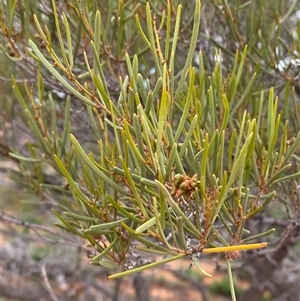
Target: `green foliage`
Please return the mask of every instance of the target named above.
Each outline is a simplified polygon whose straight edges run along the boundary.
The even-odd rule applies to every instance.
[[[36,261],[40,261],[45,257],[52,251],[48,249],[50,248],[40,247],[35,247],[35,249],[34,247],[32,251],[31,249],[31,255],[32,259]]]
[[[225,279],[221,279],[223,280],[213,282],[209,285],[209,289],[212,293],[217,294],[221,294],[225,296],[231,296],[230,289],[228,282],[228,280],[224,278]],[[236,295],[239,296],[242,294],[243,290],[238,288],[236,292]]]
[[[28,126],[34,138],[26,144],[27,150],[16,149],[9,154],[20,162],[19,181],[41,195],[54,195],[59,206],[53,210],[60,222],[58,226],[86,239],[96,252],[91,259],[92,264],[116,269],[121,266],[125,271],[111,277],[118,277],[201,252],[203,248],[236,245],[251,241],[255,242],[274,231],[269,229],[262,233],[250,232],[245,223],[263,210],[276,198],[290,204],[289,196],[281,197],[277,191],[299,190],[300,143],[299,70],[291,62],[300,62],[299,25],[292,22],[297,6],[297,0],[288,8],[282,1],[248,1],[242,4],[238,1],[203,1],[202,9],[198,0],[192,5],[191,1],[108,1],[67,1],[44,10],[28,1],[12,6],[2,4],[3,18],[1,44],[3,56],[12,61],[20,73],[13,72],[12,81],[13,91],[21,109],[20,116]],[[137,250],[165,257],[149,264],[130,259],[134,246]],[[45,167],[50,165],[54,178],[65,178],[66,185],[61,185],[61,181],[50,183],[45,182]],[[35,81],[21,86],[18,79],[30,75]],[[213,25],[214,33],[210,35],[206,30]],[[298,25],[290,32],[288,24]],[[284,60],[288,54],[289,64]],[[197,241],[191,246],[189,240]],[[205,16],[202,26],[201,15]],[[13,20],[17,17],[21,24]]]

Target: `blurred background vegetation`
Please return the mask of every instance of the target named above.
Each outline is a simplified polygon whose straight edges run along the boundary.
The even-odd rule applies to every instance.
[[[213,276],[209,282],[194,266],[189,270],[190,259],[160,267],[122,279],[105,280],[112,272],[107,267],[88,265],[89,260],[98,255],[99,249],[94,250],[89,244],[103,236],[108,240],[116,234],[102,232],[82,235],[81,228],[88,229],[95,224],[96,209],[91,209],[81,200],[87,197],[103,202],[103,193],[119,196],[119,191],[98,182],[97,178],[80,159],[74,148],[78,140],[86,154],[91,154],[108,171],[113,164],[125,170],[118,158],[118,142],[123,153],[126,148],[122,134],[118,134],[127,120],[131,133],[139,102],[154,120],[159,117],[159,100],[163,84],[167,87],[175,108],[168,111],[168,120],[176,133],[190,86],[194,98],[184,127],[178,139],[179,153],[192,125],[195,109],[202,112],[199,123],[210,139],[225,122],[226,104],[225,97],[229,105],[224,147],[229,148],[233,129],[242,130],[244,111],[248,112],[243,140],[251,128],[250,121],[256,118],[258,131],[255,142],[258,174],[264,175],[264,160],[271,160],[267,177],[256,181],[249,172],[250,194],[263,196],[276,190],[276,195],[268,198],[268,206],[246,222],[252,236],[275,230],[263,240],[271,243],[268,249],[243,252],[243,258],[232,262],[238,300],[296,300],[299,295],[300,152],[299,147],[300,117],[300,1],[261,0],[239,1],[214,0],[201,2],[200,27],[194,40],[197,18],[196,1],[149,1],[148,7],[145,1],[34,1],[21,1],[1,1],[1,48],[0,57],[1,107],[0,124],[2,229],[1,276],[2,300],[166,300],[187,297],[194,300],[231,300],[227,276],[219,278],[226,270],[224,256],[201,254],[200,265],[205,267]],[[200,161],[191,163],[190,149],[197,150],[197,140],[182,153],[182,168],[191,179]],[[214,167],[222,175],[222,165],[231,170],[227,157],[222,164],[211,159],[206,175],[208,188],[213,186]],[[145,254],[143,260],[131,250],[129,268],[156,259]],[[273,120],[280,114],[274,138],[270,141],[270,109],[274,109]],[[147,167],[143,176],[151,181],[159,174]],[[154,189],[146,187],[145,195],[160,196]],[[126,158],[136,174],[139,164]],[[282,167],[278,152],[284,158],[290,151],[290,156]],[[116,179],[119,187],[132,188],[129,184]],[[38,50],[52,67],[47,67],[38,55]],[[121,203],[132,213],[135,209],[125,201]],[[278,109],[273,103],[272,95],[278,96]],[[66,177],[61,166],[65,166],[71,179]],[[72,185],[72,179],[79,186],[78,192]],[[199,161],[203,157],[199,140]],[[71,132],[77,141],[68,139]],[[83,220],[83,211],[90,219]],[[154,110],[147,108],[149,103],[153,105]],[[173,44],[177,53],[171,52]],[[58,74],[50,72],[54,67]],[[114,209],[115,218],[120,218]],[[274,140],[273,148],[268,144]],[[166,177],[169,184],[173,179]],[[195,81],[191,80],[194,71]],[[197,107],[198,98],[201,108]]]

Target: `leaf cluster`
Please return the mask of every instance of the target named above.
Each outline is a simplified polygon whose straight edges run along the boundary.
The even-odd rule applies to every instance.
[[[179,5],[175,2],[111,1],[105,6],[103,1],[70,2],[58,5],[52,0],[52,7],[45,11],[36,6],[33,15],[26,1],[23,12],[20,8],[6,6],[6,28],[2,27],[2,33],[8,42],[2,49],[7,58],[22,66],[32,66],[25,71],[36,76],[36,84],[20,86],[16,77],[12,76],[13,92],[22,110],[22,115],[34,137],[34,142],[27,144],[29,156],[15,151],[9,154],[19,161],[27,176],[19,175],[18,180],[40,193],[57,195],[60,207],[53,212],[61,222],[59,226],[85,239],[96,250],[90,261],[94,264],[114,269],[121,266],[127,270],[116,277],[153,267],[186,256],[192,256],[208,248],[239,245],[262,238],[274,230],[251,234],[246,222],[262,211],[276,198],[283,198],[277,193],[288,182],[296,191],[300,175],[299,169],[300,121],[298,89],[299,70],[292,63],[299,54],[299,23],[295,32],[288,32],[285,26],[277,26],[294,14],[297,1],[282,15],[284,4],[276,6],[278,11],[267,11],[278,15],[270,29],[262,18],[254,23],[255,9],[243,20],[243,13],[251,6],[263,13],[267,9],[257,1],[250,1],[232,6],[225,1],[202,2],[202,9],[212,8],[217,14],[217,18],[212,20],[212,14],[207,15],[200,27],[201,6],[198,0],[194,3],[183,1]],[[67,181],[65,186],[45,182],[44,173],[46,164]],[[150,263],[134,256],[134,249],[167,257]],[[219,29],[222,24],[227,26],[230,43],[223,40]],[[216,24],[214,35],[204,35],[207,24]],[[20,32],[16,34],[15,13],[22,19]],[[86,129],[77,125],[78,115],[89,125]],[[205,51],[207,40],[218,49]],[[288,51],[291,63],[287,64],[282,55]],[[286,46],[284,38],[295,43],[295,48]],[[17,43],[27,45],[27,49],[17,48]],[[62,99],[53,95],[53,90],[62,94]],[[28,15],[33,16],[34,25],[29,24]]]

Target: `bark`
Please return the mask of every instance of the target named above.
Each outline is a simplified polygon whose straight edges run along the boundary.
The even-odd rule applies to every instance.
[[[267,289],[272,293],[272,295],[280,300],[290,301],[299,299],[299,279],[290,279],[286,277],[289,273],[282,270],[283,265],[282,264],[283,260],[287,257],[289,248],[293,242],[293,238],[298,237],[299,235],[299,225],[295,223],[289,225],[284,232],[278,245],[275,249],[265,255],[264,257],[258,258],[252,263],[251,267],[254,269],[252,285],[241,297],[239,301],[247,301],[260,300],[263,294],[263,291]]]
[[[139,273],[134,276],[133,285],[135,289],[136,297],[136,301],[150,301],[149,288],[149,280],[143,276],[141,275],[143,274]]]

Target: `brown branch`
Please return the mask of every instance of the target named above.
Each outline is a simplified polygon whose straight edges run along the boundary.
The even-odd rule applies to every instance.
[[[9,223],[25,227],[31,229],[41,240],[47,242],[47,243],[58,244],[58,243],[67,244],[65,243],[72,245],[76,247],[80,250],[84,250],[88,255],[91,251],[89,248],[85,247],[80,243],[82,242],[75,242],[69,238],[69,236],[66,236],[57,231],[54,230],[50,227],[35,224],[27,222],[21,219],[17,218],[2,211],[0,216],[0,220],[4,222],[5,223]],[[60,238],[63,240],[55,240],[48,238],[47,238],[41,233],[39,232],[44,232],[52,235],[58,238]]]
[[[277,246],[272,250],[262,256],[258,257],[254,260],[252,259],[251,263],[251,267],[254,271],[253,276],[252,286],[243,295],[240,300],[243,301],[259,300],[262,295],[263,291],[267,288],[270,283],[273,283],[273,289],[272,293],[277,296],[272,296],[274,297],[282,295],[288,289],[290,293],[289,294],[291,298],[290,300],[296,300],[299,295],[295,295],[299,293],[294,287],[298,281],[294,283],[289,283],[290,279],[282,277],[284,271],[281,268],[280,273],[281,277],[277,277],[275,276],[279,270],[283,261],[287,257],[289,250],[290,246],[295,242],[295,238],[299,236],[300,225],[296,223],[291,223],[282,234],[279,242]]]
[[[42,264],[41,267],[41,272],[42,278],[46,288],[50,295],[53,301],[59,301],[54,292],[49,281],[47,274],[46,268],[46,264]]]

